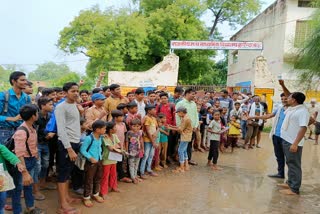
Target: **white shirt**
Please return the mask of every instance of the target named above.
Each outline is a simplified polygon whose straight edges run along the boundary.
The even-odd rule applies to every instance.
[[[310,115],[307,109],[308,108],[301,108],[294,111],[290,117],[290,119],[289,124],[287,130],[281,129],[281,138],[290,143],[291,144],[293,144],[297,136],[298,132],[301,127],[307,127],[309,122]],[[298,145],[299,146],[303,146],[304,142],[304,136]]]
[[[134,101],[136,102],[138,107],[138,111],[137,113],[141,115],[141,118],[144,118],[146,114],[145,109],[146,106],[144,100],[143,100],[140,102],[135,99]]]

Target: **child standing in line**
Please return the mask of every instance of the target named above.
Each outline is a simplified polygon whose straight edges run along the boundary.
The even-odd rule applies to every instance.
[[[92,207],[93,205],[91,198],[91,194],[93,199],[99,203],[103,203],[104,199],[99,195],[100,189],[100,184],[102,176],[103,169],[101,159],[102,161],[102,137],[104,133],[105,135],[106,130],[106,126],[105,122],[101,120],[97,120],[92,124],[92,128],[93,132],[88,136],[85,139],[80,149],[81,154],[87,159],[84,168],[85,175],[84,176],[84,187],[83,202],[86,207]]]
[[[120,142],[122,152],[126,147],[125,144],[125,134],[127,131],[126,125],[123,121],[124,117],[123,113],[119,110],[113,110],[111,113],[113,119],[116,125],[115,124],[116,130],[116,134]],[[117,172],[118,178],[121,182],[132,183],[132,180],[126,176],[127,172],[127,160],[125,155],[123,155],[122,161],[118,161],[117,164]]]
[[[117,161],[113,160],[110,160],[109,157],[110,152],[113,152],[121,154],[121,148],[120,141],[117,136],[116,133],[116,127],[114,122],[107,122],[106,125],[106,134],[104,138],[103,149],[102,161],[103,167],[103,177],[102,175],[100,194],[103,198],[108,194],[108,192],[109,186],[113,192],[120,192],[118,188],[117,180],[117,176],[116,165]]]
[[[229,127],[227,139],[227,148],[230,144],[231,146],[231,152],[233,152],[235,146],[236,148],[238,141],[238,139],[241,133],[240,132],[241,125],[240,124],[238,121],[238,117],[236,115],[232,115],[230,118],[231,120],[228,124]]]
[[[167,120],[165,114],[161,113],[159,113],[158,116],[158,122],[160,134],[159,154],[159,158],[161,163],[164,168],[168,168],[168,167],[166,163],[167,154],[168,144],[169,128],[168,130],[166,122]]]
[[[187,115],[187,109],[184,107],[179,107],[176,111],[177,115],[181,118],[181,123],[179,127],[169,126],[170,129],[178,131],[180,134],[180,141],[178,149],[180,167],[173,171],[175,172],[180,172],[189,171],[188,157],[187,150],[189,141],[191,144],[193,129],[191,121],[191,120]]]
[[[142,179],[138,178],[138,174],[137,176],[139,166],[140,158],[144,157],[143,156],[143,136],[142,138],[143,133],[141,129],[141,121],[138,119],[133,119],[131,122],[131,127],[130,131],[127,132],[126,137],[126,141],[125,146],[126,144],[126,149],[128,152],[129,156],[128,160],[129,164],[129,169],[131,178],[134,184],[138,184],[137,183],[142,181]]]
[[[138,113],[138,106],[136,102],[131,102],[127,105],[128,111],[128,112],[125,122],[127,126],[127,128],[130,127],[131,123],[132,120],[137,118],[141,120],[142,119],[140,115]]]
[[[158,132],[157,130],[158,128],[157,120],[155,116],[156,114],[156,110],[154,105],[148,105],[144,108],[147,114],[144,119],[143,125],[144,127],[144,155],[141,161],[140,170],[141,175],[140,175],[142,179],[146,179],[145,171],[147,167],[147,173],[151,176],[157,177],[158,175],[152,171],[151,166],[152,166],[152,162],[156,147],[157,147],[156,141]]]
[[[206,121],[205,132],[203,142],[204,148],[205,146],[206,151],[209,151],[210,141],[210,133],[208,131],[208,127],[211,122],[213,119],[213,114],[212,116],[214,109],[214,107],[208,107],[207,110]]]
[[[218,167],[217,164],[218,159],[219,155],[219,150],[220,136],[222,133],[220,117],[220,112],[218,111],[214,111],[213,115],[213,119],[209,125],[208,130],[209,133],[211,133],[210,136],[210,148],[208,158],[208,166],[212,166],[212,169],[215,170],[222,170],[222,168]],[[212,165],[211,163],[212,160]]]

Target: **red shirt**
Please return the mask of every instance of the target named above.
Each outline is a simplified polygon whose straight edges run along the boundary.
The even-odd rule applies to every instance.
[[[160,112],[166,115],[166,120],[167,124],[175,126],[176,125],[175,116],[175,105],[171,103],[167,103],[169,104],[161,104],[157,105],[156,110],[157,114],[161,113]],[[161,109],[158,108],[162,107],[161,108]]]

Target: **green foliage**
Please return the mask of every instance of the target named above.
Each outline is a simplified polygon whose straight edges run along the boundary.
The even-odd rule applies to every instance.
[[[68,73],[62,76],[54,81],[52,81],[52,86],[59,86],[59,87],[63,86],[64,83],[69,82],[74,82],[78,83],[80,81],[80,77],[77,73],[73,72],[68,72]]]
[[[312,28],[312,33],[309,38],[306,42],[296,58],[294,63],[296,68],[303,68],[303,70],[298,70],[299,74],[299,79],[301,83],[309,83],[310,87],[316,80],[318,87],[318,82],[320,78],[320,63],[319,59],[320,53],[320,11],[318,8],[313,16],[311,24]],[[320,4],[320,0],[314,2],[319,8]]]
[[[139,12],[132,12],[128,9],[123,9],[116,11],[110,9],[103,11],[96,7],[89,10],[83,11],[66,27],[60,33],[60,38],[58,42],[58,47],[67,53],[72,54],[83,53],[90,58],[86,71],[88,76],[92,78],[97,77],[99,72],[103,70],[107,71],[114,70],[144,71],[152,67],[163,59],[163,57],[169,53],[169,48],[170,40],[206,40],[208,32],[204,24],[199,19],[205,8],[200,4],[198,0],[154,1],[140,1],[141,9]],[[175,51],[180,58],[179,81],[186,83],[190,82],[209,69],[210,70],[215,63],[210,59],[215,55],[215,51],[200,51],[187,50],[183,51]]]
[[[33,71],[29,73],[28,78],[29,80],[34,81],[47,81],[49,82],[54,81],[60,78],[61,78],[61,76],[68,74],[71,72],[68,66],[64,64],[59,65],[52,62],[48,62],[40,65]]]
[[[206,0],[207,8],[212,12],[213,18],[213,24],[210,31],[210,36],[213,35],[215,30],[218,23],[228,22],[231,27],[235,27],[237,25],[243,25],[245,24],[256,15],[258,14],[261,8],[262,0]]]
[[[12,71],[13,70],[9,70],[4,68],[0,66],[0,91],[2,91],[6,90],[10,88],[9,78],[10,74]]]

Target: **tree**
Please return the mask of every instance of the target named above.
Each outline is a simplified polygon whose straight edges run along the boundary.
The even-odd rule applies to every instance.
[[[208,32],[203,22],[200,21],[200,17],[205,8],[200,4],[198,0],[173,0],[157,1],[141,1],[140,4],[143,10],[135,11],[128,9],[122,9],[118,11],[110,9],[103,11],[96,7],[89,10],[83,11],[66,27],[60,33],[60,37],[58,43],[58,47],[69,54],[73,54],[82,53],[90,58],[86,71],[88,76],[92,78],[97,76],[101,70],[120,70],[143,71],[150,68],[163,59],[163,57],[169,53],[169,48],[170,40],[201,40],[206,39]],[[211,68],[214,63],[211,59],[216,53],[213,51],[198,51],[187,50],[174,52],[180,57],[179,81],[187,83],[196,78],[202,73]]]
[[[262,0],[206,0],[207,8],[212,12],[213,18],[213,22],[212,26],[210,30],[209,36],[212,36],[218,24],[220,23],[228,22],[231,27],[238,25],[243,25],[245,24],[256,15],[257,15],[261,8]]]
[[[0,67],[0,91],[7,90],[9,87],[10,89],[9,77],[12,71],[13,70],[6,69],[1,66]]]
[[[320,72],[320,63],[319,59],[320,53],[320,10],[317,9],[312,18],[310,25],[312,28],[312,33],[305,43],[303,47],[298,54],[295,60],[295,68],[302,69],[298,71],[299,79],[301,83],[306,84],[317,86],[319,86]],[[318,0],[313,2],[315,7],[320,7],[320,0]]]
[[[60,78],[59,78],[54,81],[52,81],[52,86],[59,86],[59,87],[63,86],[64,83],[69,82],[74,82],[78,83],[80,80],[80,75],[75,72],[70,72],[64,75],[60,76]]]
[[[61,76],[68,74],[71,72],[68,66],[64,64],[56,64],[52,62],[48,62],[40,65],[33,71],[29,73],[28,78],[29,80],[38,81],[47,81],[49,82],[54,81],[60,78],[61,78]]]

